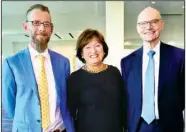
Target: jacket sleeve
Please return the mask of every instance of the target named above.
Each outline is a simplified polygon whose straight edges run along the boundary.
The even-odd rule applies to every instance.
[[[9,64],[7,59],[6,58],[3,62],[2,69],[2,101],[3,107],[9,116],[12,118],[14,117],[15,108],[16,100],[16,91],[17,91],[15,79],[13,72]]]
[[[180,77],[179,82],[180,80],[179,86],[180,84],[179,89],[181,97],[181,106],[183,111],[185,108],[185,64],[184,53],[183,55],[183,59],[182,60],[181,66],[180,70],[181,68],[180,73]]]

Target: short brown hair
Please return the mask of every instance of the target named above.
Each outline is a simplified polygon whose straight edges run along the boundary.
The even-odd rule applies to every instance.
[[[26,15],[26,19],[27,21],[27,17],[30,12],[35,9],[40,9],[41,11],[48,12],[50,14],[49,8],[48,7],[41,4],[36,4],[32,6],[27,10]]]
[[[85,46],[94,38],[95,38],[99,41],[98,42],[102,44],[104,52],[105,53],[102,61],[107,57],[109,48],[108,48],[107,44],[104,39],[104,37],[99,31],[92,29],[87,29],[83,31],[80,35],[77,41],[76,46],[76,57],[78,57],[80,61],[81,60],[84,64],[85,62],[84,58],[82,58],[82,51]]]

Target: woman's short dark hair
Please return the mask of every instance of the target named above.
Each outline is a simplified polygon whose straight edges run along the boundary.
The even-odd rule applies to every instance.
[[[84,58],[82,58],[82,51],[85,46],[94,38],[96,38],[99,43],[102,44],[104,52],[105,53],[102,61],[107,57],[109,48],[108,48],[107,44],[104,39],[104,37],[99,31],[92,29],[87,29],[83,31],[78,38],[76,45],[76,57],[78,57],[80,61],[82,61],[84,64],[85,62]]]

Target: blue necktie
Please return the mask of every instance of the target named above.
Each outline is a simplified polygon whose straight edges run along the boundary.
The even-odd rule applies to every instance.
[[[145,121],[149,124],[155,119],[154,97],[155,80],[155,76],[154,72],[155,70],[154,65],[154,61],[153,56],[155,53],[155,51],[152,51],[152,50],[148,52],[149,58],[148,66],[147,69],[145,77],[145,82],[144,86],[143,99],[142,116]]]

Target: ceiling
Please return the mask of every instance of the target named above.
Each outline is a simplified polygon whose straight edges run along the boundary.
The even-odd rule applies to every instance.
[[[54,25],[54,34],[52,36],[52,40],[59,40],[59,38],[54,35],[55,34],[56,34],[62,38],[62,40],[67,40],[73,38],[68,34],[71,33],[74,38],[78,38],[77,37],[81,31],[82,32],[85,28],[90,28],[88,27],[104,30],[105,16],[105,2],[103,1],[86,1],[88,2],[82,1],[54,1],[56,2],[49,1],[43,2],[45,1],[17,1],[13,2],[3,1],[2,4],[2,32],[3,38],[10,39],[14,41],[24,41],[28,39],[28,38],[24,36],[25,34],[22,25],[25,20],[25,14],[29,7],[34,4],[39,3],[43,4],[49,7],[51,13],[52,19],[52,21]],[[10,8],[10,7],[14,7],[15,8]]]
[[[152,1],[154,0],[151,0],[147,1],[125,1],[125,12],[127,16],[127,14],[129,15],[133,14],[133,15],[137,14],[141,11],[146,7],[150,6],[155,8],[159,10],[161,13],[162,14],[184,14],[184,8],[183,10],[184,3],[185,2],[180,0],[168,1],[158,0]]]
[[[94,28],[99,30],[104,33],[105,31],[105,1],[2,1],[2,36],[3,40],[8,40],[14,42],[25,41],[29,38],[25,36],[25,34],[22,25],[25,19],[24,18],[26,12],[29,7],[34,4],[39,3],[43,4],[49,7],[54,25],[54,33],[51,38],[51,40],[69,40],[76,39],[81,31],[87,28]],[[144,8],[148,6],[151,6],[159,9],[162,15],[180,15],[184,14],[184,10],[182,7],[185,3],[182,1],[159,1],[153,4],[152,5],[152,1],[148,2],[149,1],[125,1],[124,7],[125,17],[125,34],[129,30],[135,30],[134,25],[136,21],[137,14]],[[61,37],[61,39],[54,35],[56,34]],[[70,32],[74,38],[69,35]]]

